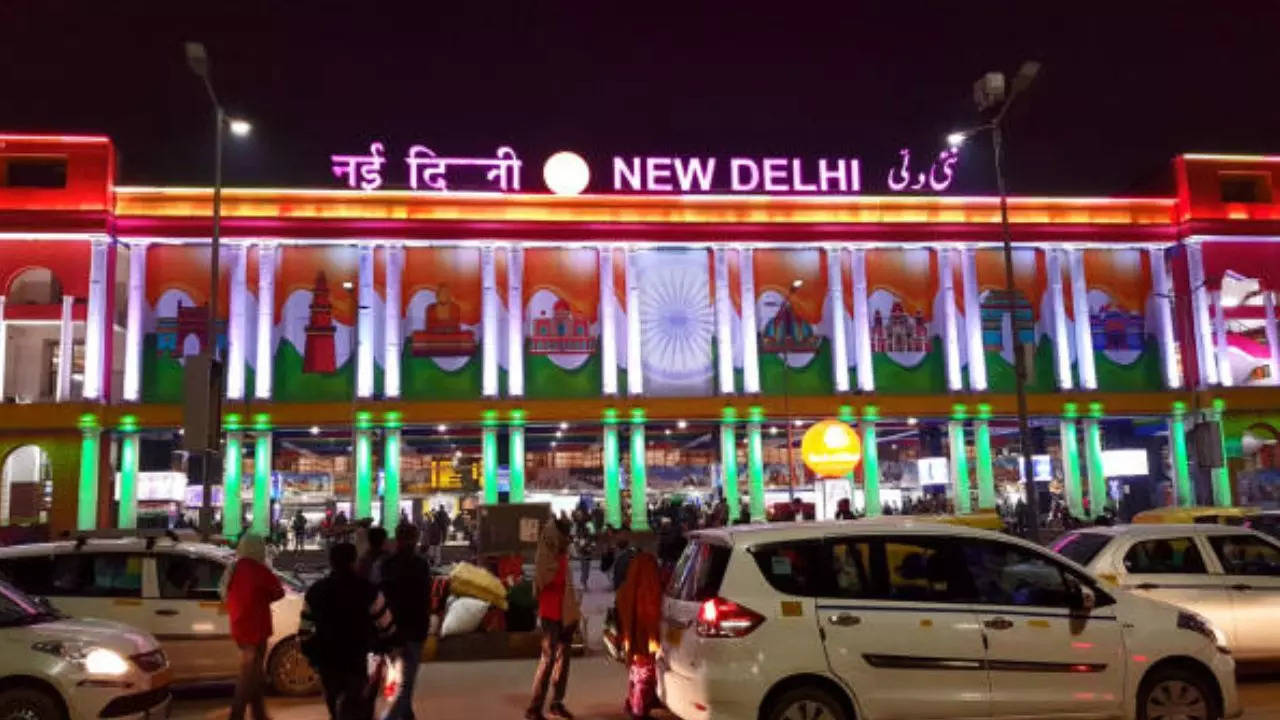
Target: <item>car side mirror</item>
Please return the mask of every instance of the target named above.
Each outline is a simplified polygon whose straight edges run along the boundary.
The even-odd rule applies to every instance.
[[[1067,597],[1069,606],[1072,611],[1083,614],[1091,612],[1096,607],[1096,596],[1092,588],[1086,586],[1073,578],[1067,578]]]

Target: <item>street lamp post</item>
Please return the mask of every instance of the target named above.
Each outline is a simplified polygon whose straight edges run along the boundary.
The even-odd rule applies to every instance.
[[[996,72],[987,73],[974,84],[974,98],[980,112],[994,113],[988,122],[970,130],[950,133],[946,138],[951,147],[958,147],[971,136],[983,130],[990,130],[992,135],[995,175],[1000,206],[1003,257],[1005,268],[1005,297],[1012,331],[1015,361],[1015,386],[1022,473],[1024,479],[1027,510],[1024,522],[1029,539],[1038,542],[1040,537],[1039,518],[1039,494],[1033,477],[1026,391],[1027,368],[1024,347],[1019,335],[1015,291],[1011,229],[1008,213],[1008,196],[1003,170],[1003,151],[1002,124],[1007,112],[1019,94],[1026,90],[1039,72],[1040,63],[1026,60],[1020,67],[1013,81],[1012,88],[1006,96],[1004,74]]]
[[[778,313],[786,313],[783,317],[785,323],[782,349],[783,353],[783,370],[784,414],[786,418],[787,458],[788,467],[787,472],[789,491],[789,500],[794,501],[795,495],[795,486],[793,448],[793,432],[794,422],[791,416],[789,404],[789,374],[790,370],[789,361],[790,357],[789,340],[794,332],[794,316],[793,299],[795,294],[803,285],[803,279],[794,279],[790,285],[786,299]]]

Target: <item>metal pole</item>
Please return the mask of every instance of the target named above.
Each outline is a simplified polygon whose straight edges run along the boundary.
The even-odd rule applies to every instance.
[[[795,501],[795,486],[793,452],[793,422],[789,407],[789,341],[793,331],[793,318],[792,297],[794,293],[794,288],[792,288],[782,309],[786,313],[783,343],[783,357],[784,411],[786,427],[787,451],[786,455],[788,466],[787,471],[789,494],[789,500]]]
[[[224,109],[217,103],[210,86],[210,97],[214,98],[216,126],[215,133],[214,183],[212,193],[212,220],[209,305],[207,312],[206,339],[205,348],[210,360],[207,390],[207,406],[211,415],[208,425],[209,439],[203,456],[202,501],[200,520],[201,536],[206,539],[212,535],[213,510],[212,505],[213,476],[217,468],[217,449],[220,445],[221,403],[220,383],[218,379],[217,324],[216,318],[219,295],[220,251],[220,225],[223,140],[226,121]]]
[[[992,127],[995,172],[1000,203],[1006,294],[1012,330],[1015,355],[1015,383],[1022,472],[1026,485],[1025,489],[1027,506],[1026,531],[1028,539],[1038,543],[1040,537],[1038,492],[1032,472],[1032,467],[1026,391],[1026,363],[1022,344],[1019,338],[1016,307],[1013,301],[1015,292],[1011,230],[1008,215],[1008,201],[1002,167],[1002,137],[999,117]]]

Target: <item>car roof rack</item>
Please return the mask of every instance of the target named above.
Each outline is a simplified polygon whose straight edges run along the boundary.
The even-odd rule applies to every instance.
[[[91,540],[131,539],[136,538],[145,540],[145,549],[149,551],[155,548],[157,540],[164,538],[169,539],[175,545],[183,542],[183,538],[172,529],[163,528],[159,529],[103,529],[78,533],[75,538],[75,550],[81,550]]]

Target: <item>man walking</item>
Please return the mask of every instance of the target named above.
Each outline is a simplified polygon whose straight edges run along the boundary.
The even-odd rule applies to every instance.
[[[418,528],[406,522],[397,527],[395,537],[396,544],[394,553],[382,560],[380,567],[380,589],[390,609],[397,632],[396,642],[403,668],[402,677],[397,696],[385,715],[383,720],[414,720],[412,704],[415,682],[424,642],[428,634],[432,579],[428,562],[415,552],[419,537]]]
[[[396,631],[391,614],[381,594],[376,587],[356,573],[357,552],[353,543],[339,542],[330,549],[330,572],[307,591],[299,631],[303,651],[320,678],[326,704],[331,720],[370,720],[376,696],[368,686],[367,657],[369,652],[388,648]]]
[[[543,709],[550,684],[553,692],[547,716],[561,720],[572,720],[573,716],[563,705],[569,676],[570,646],[581,613],[569,574],[570,523],[565,519],[560,521],[547,523],[541,535],[535,558],[534,590],[538,605],[539,620],[543,636],[540,661],[535,675],[532,700],[525,714],[526,720],[544,720]]]
[[[240,651],[240,667],[230,713],[229,720],[242,720],[248,707],[251,711],[254,720],[267,720],[264,702],[263,664],[267,639],[273,634],[270,605],[284,597],[284,590],[278,578],[265,564],[266,547],[262,536],[247,532],[237,545],[237,559],[224,574],[224,584],[219,587],[228,611],[232,636]]]

